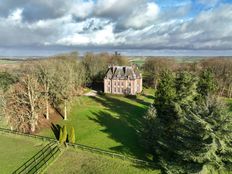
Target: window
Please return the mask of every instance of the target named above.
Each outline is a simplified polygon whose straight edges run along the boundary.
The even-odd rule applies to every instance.
[[[131,86],[131,82],[128,82],[128,86]]]
[[[118,86],[120,86],[120,81],[118,81]]]
[[[121,82],[121,86],[124,86],[124,84],[125,83]]]
[[[137,90],[139,91],[140,90],[139,85],[138,83],[137,85]]]
[[[114,88],[114,92],[116,93],[116,88]]]
[[[114,83],[115,87],[116,85],[116,80]]]
[[[120,93],[120,88],[118,88],[118,93]]]

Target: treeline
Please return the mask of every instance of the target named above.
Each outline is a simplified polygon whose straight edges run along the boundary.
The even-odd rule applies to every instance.
[[[65,120],[67,119],[68,105],[74,97],[82,94],[85,86],[90,85],[103,79],[108,66],[113,64],[118,65],[125,65],[129,62],[127,58],[119,55],[113,55],[105,53],[97,54],[88,53],[82,58],[79,57],[77,53],[69,53],[71,54],[59,55],[46,59],[26,61],[22,63],[16,68],[14,70],[10,70],[0,72],[0,105],[1,113],[1,118],[6,120],[8,124],[13,129],[24,132],[34,132],[38,126],[39,120],[45,116],[48,120],[51,109],[55,109],[62,113]]]
[[[143,75],[144,85],[149,87],[153,87],[156,89],[158,84],[160,80],[160,75],[162,71],[167,70],[174,72],[185,71],[186,71],[190,72],[194,74],[198,74],[202,73],[205,69],[212,71],[212,73],[216,81],[217,85],[217,93],[222,96],[228,97],[232,98],[232,58],[220,58],[222,57],[216,58],[210,58],[204,59],[194,62],[183,63],[181,62],[177,62],[176,59],[166,58],[150,58],[146,59],[144,64],[142,67],[143,71]]]

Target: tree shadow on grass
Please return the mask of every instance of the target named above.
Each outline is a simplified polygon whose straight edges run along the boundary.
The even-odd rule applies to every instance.
[[[145,101],[140,99],[136,96],[126,96],[126,98],[127,98],[134,101],[135,102],[139,103],[146,106],[149,106],[151,103]]]
[[[57,140],[59,140],[59,136],[61,127],[60,125],[51,123],[51,129],[53,132]]]
[[[109,135],[109,137],[122,144],[121,146],[112,147],[111,150],[112,150],[131,155],[141,159],[147,160],[146,157],[145,152],[143,148],[140,143],[140,136],[139,132],[141,129],[142,123],[142,119],[147,109],[146,107],[141,107],[121,100],[114,97],[106,96],[102,96],[100,97],[93,97],[94,100],[106,107],[108,111],[92,112],[95,117],[89,117],[89,119],[96,122],[106,128],[102,131]],[[117,114],[112,116],[109,112]]]
[[[229,112],[232,112],[232,99],[229,103],[228,101],[228,106]]]
[[[152,95],[144,94],[140,94],[143,96],[150,99],[154,100],[156,98]]]

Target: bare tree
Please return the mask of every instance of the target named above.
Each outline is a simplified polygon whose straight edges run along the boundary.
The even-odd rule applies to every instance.
[[[56,106],[63,105],[64,109],[64,119],[67,120],[67,102],[71,99],[75,92],[75,75],[72,67],[73,65],[72,64],[73,62],[65,57],[61,57],[56,59],[55,68],[57,70],[54,75],[53,80],[51,87],[51,97],[53,101]]]
[[[5,111],[5,99],[3,90],[0,89],[0,121],[1,123],[4,119],[5,117],[5,113],[4,115]]]
[[[37,73],[38,79],[41,84],[43,88],[43,95],[45,100],[46,112],[46,119],[49,119],[49,108],[50,104],[49,101],[50,97],[49,95],[54,78],[55,70],[53,65],[53,61],[48,59],[49,60],[43,60],[38,62],[37,67]]]
[[[40,86],[36,78],[32,75],[26,74],[21,78],[17,84],[13,85],[11,89],[9,90],[7,99],[6,108],[7,108],[6,113],[8,120],[10,123],[14,128],[24,132],[29,131],[34,132],[38,123],[39,113],[41,110],[42,105],[41,104],[41,91]]]
[[[148,85],[148,86],[152,86],[156,89],[157,87],[160,75],[161,72],[165,70],[172,70],[170,71],[177,69],[177,64],[175,60],[175,59],[166,58],[162,57],[163,58],[155,57],[150,57],[152,58],[147,58],[144,63],[143,68],[144,83]]]

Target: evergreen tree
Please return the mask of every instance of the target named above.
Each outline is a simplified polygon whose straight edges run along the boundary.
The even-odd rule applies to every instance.
[[[159,117],[163,117],[168,122],[173,120],[174,119],[174,115],[171,115],[169,114],[173,112],[175,106],[174,101],[176,97],[175,80],[175,78],[173,74],[169,71],[163,71],[160,76],[161,78],[161,79],[157,88],[157,90],[155,96],[155,106]]]
[[[64,129],[60,128],[59,133],[59,143],[62,144],[63,142],[63,130]]]
[[[73,127],[71,129],[70,136],[70,140],[69,140],[71,143],[75,143],[75,131]]]
[[[149,109],[147,114],[145,117],[145,127],[143,131],[146,143],[150,152],[158,162],[165,173],[197,173],[202,171],[215,172],[231,169],[232,155],[232,150],[231,141],[232,137],[231,128],[232,124],[231,117],[227,112],[226,108],[221,103],[218,99],[208,94],[200,94],[203,96],[204,100],[198,98],[199,94],[198,93],[197,78],[191,74],[186,72],[180,72],[175,77],[169,72],[165,72],[162,77],[160,84],[157,89],[154,105]]]
[[[217,85],[212,72],[210,69],[208,69],[204,70],[200,75],[200,78],[198,83],[198,87],[197,90],[200,96],[200,97],[209,96],[210,94],[214,94],[217,89]]]
[[[67,130],[66,125],[63,126],[62,137],[62,143],[65,143],[67,139]]]

